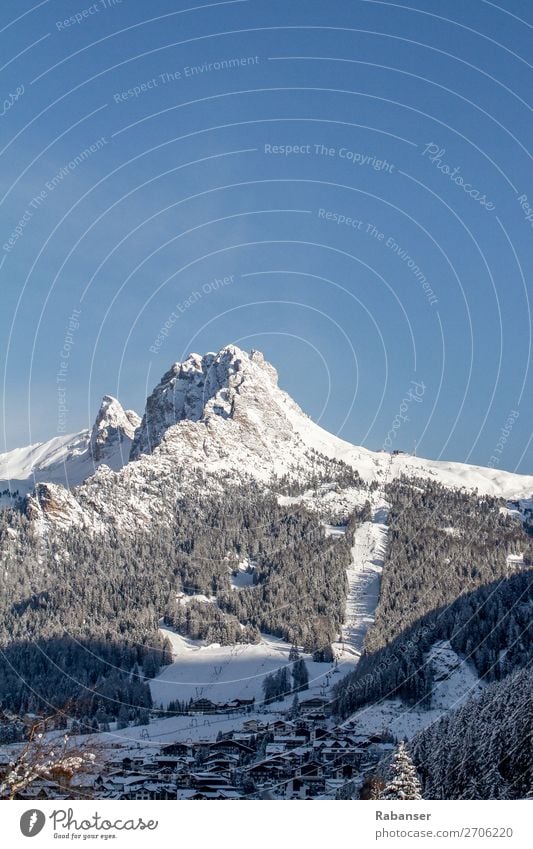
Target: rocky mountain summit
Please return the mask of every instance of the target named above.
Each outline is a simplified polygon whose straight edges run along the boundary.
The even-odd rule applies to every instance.
[[[208,353],[202,356],[193,353],[182,363],[175,363],[166,373],[147,400],[146,410],[132,447],[131,459],[136,459],[142,454],[148,454],[162,442],[170,428],[183,421],[213,423],[218,417],[252,425],[254,420],[253,412],[262,417],[265,425],[273,424],[278,407],[289,406],[301,414],[298,407],[277,387],[277,373],[259,351],[252,351],[249,356],[235,346],[227,346],[217,353]],[[178,436],[177,431],[168,437]]]

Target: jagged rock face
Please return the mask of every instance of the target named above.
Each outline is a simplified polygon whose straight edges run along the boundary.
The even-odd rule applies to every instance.
[[[175,364],[164,376],[149,398],[142,421],[136,432],[131,452],[132,460],[125,465],[127,443],[139,421],[135,414],[125,412],[117,400],[106,395],[91,434],[90,455],[93,471],[62,500],[58,491],[44,490],[28,501],[28,514],[52,522],[65,520],[71,506],[72,524],[101,529],[108,522],[133,528],[167,520],[172,513],[179,494],[197,489],[199,475],[206,478],[202,488],[223,491],[226,485],[256,482],[264,485],[295,468],[309,466],[308,447],[298,432],[298,425],[313,426],[309,419],[277,384],[277,373],[259,352],[246,353],[234,346],[228,346],[216,354],[191,355],[182,363]]]
[[[218,354],[210,353],[204,355],[192,354],[182,363],[176,363],[166,373],[147,400],[146,410],[132,446],[130,459],[136,459],[143,454],[150,454],[165,438],[170,437],[169,429],[183,421],[190,423],[202,421],[207,424],[215,418],[238,420],[254,409],[264,417],[268,417],[269,410],[276,401],[291,405],[297,411],[296,405],[277,387],[277,373],[260,352],[253,351],[248,355],[235,346],[226,346]],[[174,432],[175,439],[180,434]]]
[[[139,426],[141,421],[138,415],[133,411],[129,410],[125,411],[116,398],[106,395],[103,400],[91,432],[90,443],[90,453],[95,462],[99,463],[116,452],[117,448],[127,440],[133,440],[136,430]],[[127,456],[127,444],[125,450]]]

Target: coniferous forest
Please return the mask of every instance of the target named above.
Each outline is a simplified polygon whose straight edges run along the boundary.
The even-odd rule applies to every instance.
[[[423,797],[429,799],[524,799],[530,793],[533,780],[532,768],[533,764],[533,674],[531,669],[520,669],[510,674],[500,682],[492,684],[477,698],[472,698],[462,707],[446,716],[415,737],[411,749],[423,787]]]

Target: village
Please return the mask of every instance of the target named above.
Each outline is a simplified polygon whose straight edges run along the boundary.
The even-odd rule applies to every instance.
[[[295,701],[291,710],[284,712],[255,710],[252,702],[218,706],[204,698],[191,705],[190,722],[199,735],[158,745],[150,740],[149,725],[137,741],[123,741],[104,746],[88,739],[80,745],[94,753],[93,766],[78,772],[68,781],[37,779],[18,793],[15,798],[28,800],[59,799],[167,800],[320,799],[364,798],[365,787],[380,761],[391,753],[395,743],[390,733],[358,733],[354,721],[338,726],[331,715],[331,702],[319,695]],[[201,735],[204,728],[208,731],[218,716],[220,708],[242,716],[242,724],[238,729],[218,732],[216,739],[204,739]],[[0,780],[9,769],[10,756],[3,752],[0,761]]]

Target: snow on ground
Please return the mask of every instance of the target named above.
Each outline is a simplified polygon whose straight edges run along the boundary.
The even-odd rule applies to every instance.
[[[362,652],[364,639],[368,629],[373,622],[376,607],[379,599],[380,581],[386,549],[388,504],[378,499],[373,508],[372,521],[363,523],[355,531],[352,549],[352,562],[347,572],[349,588],[347,600],[346,619],[342,629],[342,642],[335,647],[344,649],[344,653],[358,658]]]
[[[533,498],[526,499],[510,500],[505,507],[500,507],[500,511],[504,514],[515,518],[524,524],[527,530],[533,526]]]
[[[278,495],[278,503],[282,506],[289,506],[302,505],[310,512],[323,517],[327,517],[330,522],[341,522],[346,520],[356,507],[362,507],[369,497],[368,491],[364,489],[355,487],[348,487],[340,490],[333,484],[326,484],[314,489],[309,489],[297,496],[290,496]],[[325,528],[337,527],[329,524]]]
[[[95,471],[95,465],[88,451],[90,431],[86,430],[79,433],[56,437],[46,442],[15,449],[0,455],[0,490],[18,491],[20,496],[24,496],[33,489],[36,482],[43,481],[68,485],[76,485]],[[2,497],[2,507],[12,505],[13,501],[6,497]]]
[[[509,499],[531,499],[533,494],[533,476],[513,473],[508,471],[456,462],[424,459],[406,453],[392,456],[387,452],[374,452],[359,446],[355,446],[329,433],[306,417],[291,409],[287,409],[286,414],[294,429],[308,446],[329,457],[343,461],[357,470],[365,481],[382,480],[387,473],[388,465],[392,461],[392,476],[397,478],[401,475],[427,477],[434,479],[446,486],[472,489],[477,488],[480,494],[488,494]]]
[[[0,492],[6,489],[12,492],[18,491],[19,495],[23,496],[32,491],[35,485],[40,482],[58,484],[70,488],[78,485],[93,475],[99,466],[104,464],[115,471],[121,469],[128,459],[131,440],[124,438],[123,443],[115,445],[99,462],[95,461],[89,449],[91,431],[84,430],[78,433],[55,437],[48,441],[13,450],[0,455]],[[0,509],[13,505],[13,500],[6,496],[0,496]]]
[[[429,460],[406,454],[401,454],[393,457],[392,462],[393,477],[397,477],[401,475],[427,477],[434,479],[445,486],[472,489],[477,488],[480,495],[486,494],[511,500],[529,498],[533,492],[533,476],[514,473],[493,468],[471,465],[458,462]]]
[[[338,525],[324,524],[325,533],[327,537],[332,537],[336,538],[340,537],[344,535],[346,530],[346,525]]]
[[[245,559],[239,563],[237,569],[233,570],[230,578],[230,582],[233,589],[241,589],[245,587],[253,586],[254,582],[254,574],[255,564],[247,559]]]
[[[480,692],[484,685],[479,679],[475,669],[455,652],[448,641],[442,641],[435,644],[429,653],[429,658],[433,671],[433,685],[431,707],[437,709],[449,710],[458,707],[468,698]]]
[[[260,719],[264,721],[275,718],[276,709],[273,709],[272,715],[254,712],[238,715],[224,715],[174,716],[164,719],[151,720],[149,726],[132,726],[124,729],[83,736],[82,740],[89,746],[96,745],[107,748],[112,745],[129,746],[154,746],[158,747],[172,742],[183,742],[203,740],[216,740],[219,732],[239,731],[243,723],[251,719]],[[121,750],[121,758],[127,753]]]
[[[442,531],[450,536],[456,537],[460,537],[462,532],[459,528],[457,528],[450,526],[448,526],[441,529]]]
[[[179,605],[186,605],[193,601],[203,604],[216,604],[217,600],[216,596],[211,596],[209,597],[204,594],[186,594],[182,592],[177,594],[176,599]]]
[[[523,557],[523,553],[518,554],[511,554],[507,555],[506,561],[508,570],[514,570],[522,568],[524,565]]]
[[[13,480],[19,478],[23,480],[31,477],[35,469],[48,468],[54,469],[62,465],[67,457],[71,458],[78,457],[85,454],[89,442],[90,430],[85,430],[75,434],[63,435],[55,437],[44,443],[37,443],[10,451],[0,455],[0,481]]]
[[[433,646],[426,659],[432,665],[434,682],[430,708],[426,709],[419,707],[409,707],[399,699],[385,699],[380,702],[362,708],[351,716],[345,723],[353,723],[355,734],[368,735],[389,731],[398,739],[411,738],[420,731],[440,718],[446,711],[456,709],[469,698],[481,692],[484,685],[479,679],[474,669],[454,652],[448,641],[441,641]]]
[[[149,725],[131,726],[118,730],[115,723],[110,723],[111,731],[70,736],[67,745],[72,748],[79,746],[89,751],[94,748],[106,750],[105,761],[111,760],[110,753],[114,747],[118,749],[120,760],[127,755],[128,751],[151,746],[157,748],[170,742],[184,742],[204,740],[216,740],[218,732],[240,731],[244,722],[255,719],[265,723],[276,719],[287,707],[278,702],[266,709],[242,714],[220,714],[207,716],[203,715],[194,716],[186,715],[157,719],[151,719]],[[14,758],[21,752],[23,743],[2,746],[2,755],[9,755]],[[62,740],[65,731],[52,730],[45,733],[46,741],[50,742],[56,739]]]
[[[162,670],[150,683],[154,704],[166,707],[170,701],[177,699],[184,701],[206,698],[217,703],[224,703],[237,699],[255,699],[258,704],[263,698],[262,686],[265,676],[288,664],[291,645],[279,638],[263,635],[260,643],[256,645],[249,644],[222,646],[218,644],[204,645],[200,642],[181,636],[162,626],[161,633],[168,637],[172,645],[174,662]],[[309,675],[309,689],[302,698],[325,695],[338,677],[332,664],[313,662],[311,655],[302,655],[306,662]],[[345,674],[353,669],[353,659],[348,654],[339,658],[338,671]],[[290,706],[293,697],[286,699],[286,707]]]

